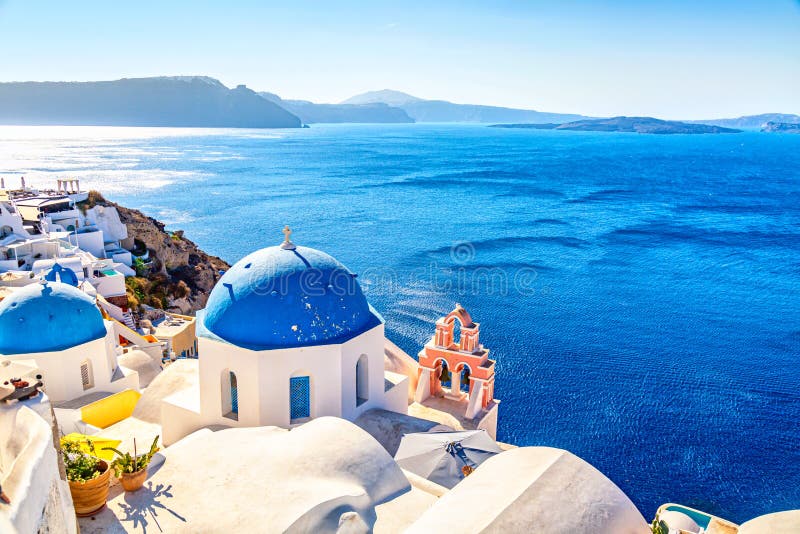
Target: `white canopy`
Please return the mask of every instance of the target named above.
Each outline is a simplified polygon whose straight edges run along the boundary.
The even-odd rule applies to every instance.
[[[469,473],[489,458],[503,451],[484,430],[472,430],[470,431],[438,432],[427,432],[406,434],[402,439],[395,458],[399,466],[447,488],[451,488],[465,477],[465,468]]]

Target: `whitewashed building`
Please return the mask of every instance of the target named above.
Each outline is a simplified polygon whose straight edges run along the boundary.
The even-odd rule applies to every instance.
[[[292,244],[287,238],[282,245],[259,250],[243,258],[224,274],[210,294],[206,308],[197,313],[199,376],[198,386],[165,399],[162,410],[165,443],[169,444],[197,429],[212,424],[253,427],[271,425],[288,428],[322,416],[335,416],[353,420],[369,409],[380,408],[405,413],[407,409],[407,377],[384,371],[384,321],[368,303],[353,273],[325,252]]]

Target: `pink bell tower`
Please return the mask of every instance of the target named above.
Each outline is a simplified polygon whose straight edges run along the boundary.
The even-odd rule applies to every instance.
[[[434,335],[419,353],[420,374],[415,397],[416,402],[422,403],[431,396],[442,397],[456,401],[466,401],[467,406],[465,415],[466,419],[474,419],[497,402],[494,398],[495,361],[488,358],[489,352],[480,342],[480,325],[472,320],[471,316],[460,304],[456,304],[455,309],[446,316],[436,320]],[[460,327],[460,335],[458,340],[454,339],[457,320]],[[445,387],[442,382],[449,382],[449,387]]]

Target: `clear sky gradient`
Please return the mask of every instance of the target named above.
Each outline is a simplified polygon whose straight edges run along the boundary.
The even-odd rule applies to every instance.
[[[181,1],[157,2],[0,0],[0,81],[99,80],[160,75],[201,74],[217,78],[229,86],[243,83],[251,88],[318,102],[337,102],[363,91],[392,88],[426,98],[603,116],[618,115],[650,115],[665,118],[716,118],[768,112],[800,113],[800,1],[629,1],[623,2],[535,1],[329,1],[233,2]]]

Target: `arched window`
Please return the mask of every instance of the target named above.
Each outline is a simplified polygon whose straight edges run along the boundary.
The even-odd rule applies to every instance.
[[[448,387],[450,386],[451,374],[448,368],[448,364],[445,360],[441,360],[441,372],[439,378],[442,385]]]
[[[453,322],[453,343],[456,345],[460,345],[462,324],[460,319],[456,318]]]
[[[230,379],[231,401],[231,412],[238,415],[238,386],[237,379],[235,373],[230,372],[229,381]]]
[[[91,361],[87,359],[82,362],[80,366],[82,383],[84,391],[90,389],[94,386],[94,379],[92,365]]]
[[[292,376],[290,379],[290,421],[293,425],[311,417],[311,383],[310,376]]]
[[[460,387],[461,391],[469,392],[470,385],[470,381],[471,369],[468,364],[462,364],[461,369],[461,382]]]
[[[360,406],[369,400],[369,382],[368,359],[367,355],[363,354],[359,358],[356,365],[356,406]]]
[[[234,420],[238,420],[238,383],[236,375],[228,369],[224,369],[221,374],[221,412],[224,417]]]

